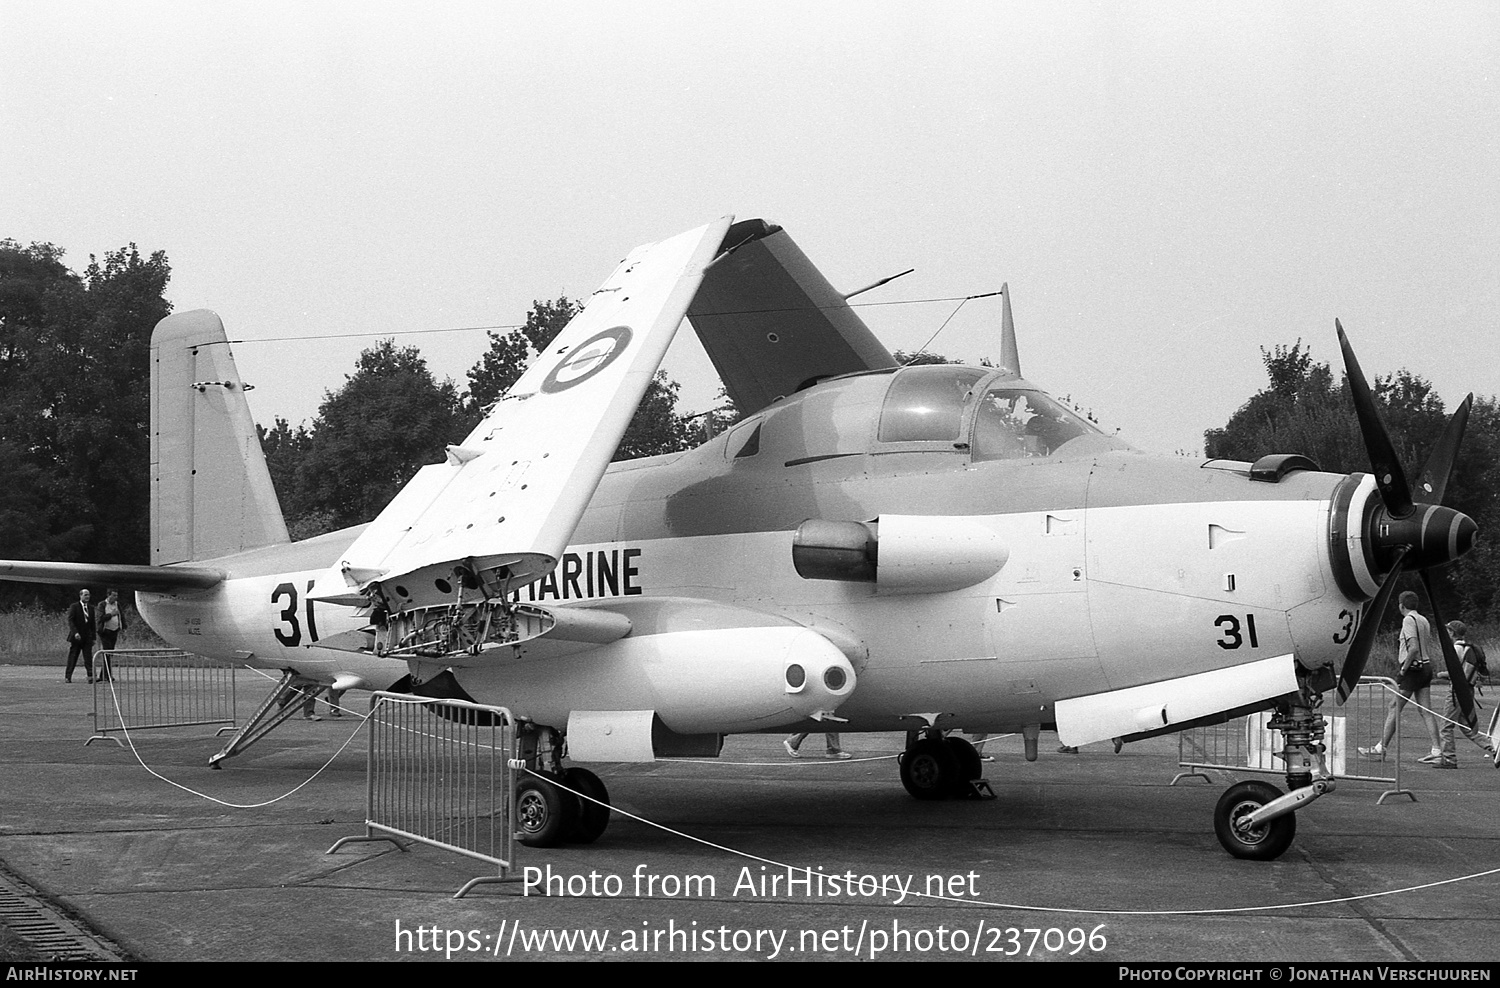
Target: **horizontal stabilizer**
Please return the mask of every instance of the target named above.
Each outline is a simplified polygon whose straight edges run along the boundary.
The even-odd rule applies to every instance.
[[[686,314],[739,412],[746,416],[823,378],[849,373],[897,367],[896,361],[844,299],[781,228],[756,218],[734,224],[725,235],[720,256],[708,270]]]
[[[151,592],[166,592],[209,589],[224,581],[227,575],[223,570],[207,567],[179,566],[168,567],[9,560],[0,560],[0,580],[41,584],[110,586],[119,588]]]

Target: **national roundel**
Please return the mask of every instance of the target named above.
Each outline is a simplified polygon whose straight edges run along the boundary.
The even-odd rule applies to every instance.
[[[572,349],[547,375],[539,389],[544,393],[557,393],[580,384],[604,370],[626,350],[632,337],[630,327],[618,326],[600,332]]]

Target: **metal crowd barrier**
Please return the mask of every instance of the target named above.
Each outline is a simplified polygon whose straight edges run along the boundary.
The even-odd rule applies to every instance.
[[[422,698],[406,694],[379,692],[372,694],[370,714],[365,726],[368,733],[367,808],[364,835],[341,838],[326,852],[331,854],[347,843],[386,840],[405,850],[401,839],[431,845],[496,865],[498,875],[475,877],[454,895],[463,898],[475,885],[505,881],[514,861],[514,783],[511,759],[517,752],[511,713],[504,708],[457,700]]]
[[[1396,685],[1394,680],[1377,677],[1363,677],[1342,706],[1328,702],[1321,710],[1326,722],[1325,744],[1329,771],[1335,778],[1385,783],[1390,785],[1376,800],[1378,804],[1395,795],[1405,795],[1416,802],[1415,794],[1401,786],[1402,761],[1401,730],[1397,731],[1391,748],[1381,761],[1359,755],[1358,747],[1371,747],[1381,740],[1389,700]],[[1173,785],[1186,778],[1210,778],[1202,772],[1210,769],[1250,773],[1285,774],[1279,757],[1281,742],[1279,733],[1265,727],[1272,714],[1268,711],[1220,724],[1190,729],[1179,733],[1179,772],[1172,781]]]
[[[84,744],[106,739],[121,744],[117,733],[186,726],[223,725],[216,733],[232,730],[236,722],[235,666],[176,649],[108,650],[96,653],[93,693],[93,733]]]

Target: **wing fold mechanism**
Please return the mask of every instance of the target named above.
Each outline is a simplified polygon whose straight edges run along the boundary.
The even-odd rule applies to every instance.
[[[389,614],[360,629],[321,639],[318,646],[350,651],[371,652],[389,658],[412,661],[440,661],[443,665],[458,667],[486,663],[514,661],[522,657],[518,647],[544,640],[586,647],[607,644],[628,636],[632,630],[632,621],[624,614],[596,607],[570,607],[550,608],[495,599],[461,604],[420,607]]]

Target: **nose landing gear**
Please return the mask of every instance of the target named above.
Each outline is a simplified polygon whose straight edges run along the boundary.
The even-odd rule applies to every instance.
[[[1256,779],[1231,786],[1220,798],[1214,812],[1215,832],[1222,846],[1234,857],[1251,860],[1274,860],[1288,849],[1296,833],[1295,811],[1336,788],[1326,768],[1324,738],[1326,722],[1318,711],[1323,695],[1306,685],[1297,695],[1281,702],[1267,726],[1283,734],[1284,746],[1277,755],[1285,761],[1288,791],[1285,795],[1273,785]]]

